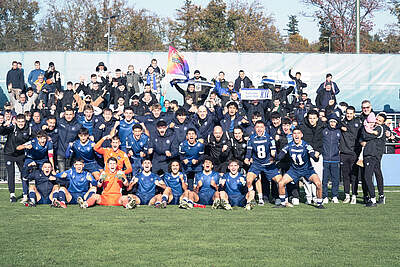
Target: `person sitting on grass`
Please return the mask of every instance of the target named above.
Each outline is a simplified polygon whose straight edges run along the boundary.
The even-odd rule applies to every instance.
[[[49,161],[43,163],[41,169],[33,170],[27,177],[29,181],[34,181],[34,185],[29,185],[29,190],[28,194],[29,198],[27,202],[23,203],[28,207],[34,207],[39,204],[52,204],[54,200],[58,199],[58,192],[59,186],[54,184],[56,177],[52,176],[53,166]]]
[[[213,164],[211,158],[206,157],[203,164],[203,171],[196,174],[194,181],[194,194],[193,198],[195,202],[204,205],[211,205],[214,210],[220,206],[220,196],[218,190],[218,186],[220,178],[219,173],[213,171]]]
[[[128,209],[131,209],[135,207],[135,200],[132,195],[122,195],[121,191],[124,186],[126,187],[129,185],[124,172],[117,168],[118,164],[118,160],[114,157],[110,157],[107,161],[105,170],[100,174],[100,178],[96,186],[104,188],[101,194],[94,194],[85,201],[79,202],[80,207],[84,209],[95,205],[96,204],[106,206],[122,206]]]
[[[22,178],[23,196],[22,203],[28,202],[28,181],[27,177],[33,168],[41,169],[44,162],[50,162],[52,165],[52,170],[54,169],[53,148],[53,143],[44,130],[40,130],[36,135],[34,139],[22,145],[17,146],[17,150],[25,149],[25,158],[24,163],[21,174]]]
[[[66,203],[71,204],[80,204],[84,202],[84,200],[89,199],[92,195],[96,193],[96,188],[97,182],[89,172],[85,171],[84,163],[84,159],[77,159],[74,163],[73,167],[67,170],[56,175],[57,180],[55,181],[61,186],[58,193],[58,198],[54,200],[54,206],[60,208],[65,208],[67,207]]]
[[[180,165],[179,161],[175,160],[170,163],[169,168],[169,172],[164,174],[162,177],[162,180],[166,187],[163,192],[161,199],[161,205],[164,209],[168,204],[171,205],[175,205],[179,204],[182,200],[182,196],[184,192],[188,188],[186,175],[182,173],[180,169]]]
[[[147,205],[151,206],[153,205],[156,207],[161,207],[161,200],[163,197],[166,201],[165,195],[164,197],[160,194],[156,195],[156,186],[163,188],[165,190],[166,186],[161,180],[159,176],[151,172],[152,164],[151,159],[144,159],[142,163],[142,171],[133,177],[129,184],[127,191],[130,192],[137,183],[137,190],[136,195],[133,195],[134,202],[134,207],[137,205]]]
[[[221,201],[221,207],[227,210],[232,210],[232,206],[245,207],[246,203],[248,203],[250,199],[254,199],[254,190],[248,192],[247,190],[245,177],[240,173],[238,172],[240,167],[238,160],[231,160],[228,166],[229,172],[224,174],[219,183],[219,190]],[[246,208],[251,209],[251,205],[247,205]]]

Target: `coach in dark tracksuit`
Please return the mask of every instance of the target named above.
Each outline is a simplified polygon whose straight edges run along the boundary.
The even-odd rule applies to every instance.
[[[382,126],[379,125],[374,128],[373,133],[368,133],[363,126],[362,131],[361,141],[366,143],[363,154],[364,169],[364,173],[363,178],[368,189],[368,193],[370,198],[369,202],[365,204],[368,207],[372,207],[376,206],[375,189],[373,182],[373,175],[377,168],[380,166],[379,161],[382,154],[381,150],[379,148],[381,141],[380,139],[384,138],[384,131]]]
[[[75,117],[73,110],[69,108],[67,108],[64,114],[64,117],[57,121],[57,126],[59,137],[58,141],[57,156],[57,163],[59,171],[62,172],[69,168],[66,157],[65,157],[67,146],[68,148],[69,143],[74,141],[77,137],[77,135],[82,126]],[[72,116],[70,115],[72,112]]]
[[[152,154],[152,160],[153,168],[152,166],[153,173],[160,175],[164,173],[168,172],[168,166],[171,160],[177,157],[179,144],[178,144],[173,130],[168,128],[167,127],[167,123],[164,121],[158,121],[156,126],[157,128],[156,132],[153,136],[152,134],[150,139],[149,154]]]
[[[16,202],[15,191],[15,163],[16,163],[21,173],[24,162],[25,155],[23,150],[17,150],[17,147],[31,140],[32,138],[31,133],[31,129],[25,119],[25,117],[22,113],[16,116],[16,125],[11,124],[9,125],[0,126],[0,135],[4,135],[7,136],[7,140],[5,144],[4,153],[4,161],[6,162],[6,166],[8,181],[8,187],[10,194],[10,202]]]
[[[342,133],[340,143],[341,172],[343,181],[345,196],[346,197],[345,202],[350,201],[350,183],[352,186],[352,195],[356,196],[357,194],[358,184],[354,184],[357,179],[356,179],[358,171],[358,166],[356,165],[357,157],[361,150],[358,140],[359,140],[359,135],[362,124],[359,118],[354,118],[355,112],[355,108],[351,106],[347,108],[345,117],[341,123],[341,127]]]

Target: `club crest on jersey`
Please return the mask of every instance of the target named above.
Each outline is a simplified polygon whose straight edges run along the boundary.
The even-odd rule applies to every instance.
[[[121,156],[118,156],[117,159],[120,160],[121,158]]]
[[[169,139],[165,141],[167,142],[165,143],[170,144],[170,140]]]
[[[72,131],[75,131],[75,127],[72,127]]]
[[[359,126],[359,124],[357,123],[355,123],[355,127],[358,128]]]

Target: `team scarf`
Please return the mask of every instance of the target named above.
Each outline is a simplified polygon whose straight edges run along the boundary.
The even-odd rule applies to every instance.
[[[176,79],[171,81],[170,82],[170,83],[172,87],[174,83],[179,83],[188,85],[189,84],[194,84],[195,86],[198,85],[202,85],[206,86],[215,87],[214,83],[200,80],[186,79]]]
[[[156,75],[153,71],[153,74],[148,73],[147,76],[147,84],[151,84],[151,74],[153,77],[153,90],[156,91],[157,91],[157,84],[156,79]]]
[[[291,81],[287,81],[274,79],[267,78],[262,80],[262,84],[273,84],[274,86],[279,85],[282,87],[287,87],[293,86],[297,92],[297,89],[296,82],[292,80]]]

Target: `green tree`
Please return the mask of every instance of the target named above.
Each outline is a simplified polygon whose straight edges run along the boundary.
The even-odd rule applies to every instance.
[[[39,11],[39,6],[37,1],[29,0],[0,0],[0,50],[7,50],[11,51],[16,50],[30,50],[36,47],[36,26],[35,18]]]
[[[293,15],[290,15],[289,17],[289,21],[287,25],[288,28],[284,30],[286,30],[288,34],[288,36],[299,34],[298,23],[297,16]]]
[[[228,13],[229,13],[228,24],[231,27],[233,36],[232,45],[232,49],[235,51],[282,51],[284,48],[284,42],[278,30],[273,24],[273,20],[271,16],[266,15],[263,7],[258,1],[254,1],[250,4],[244,1],[237,1],[232,3]]]

